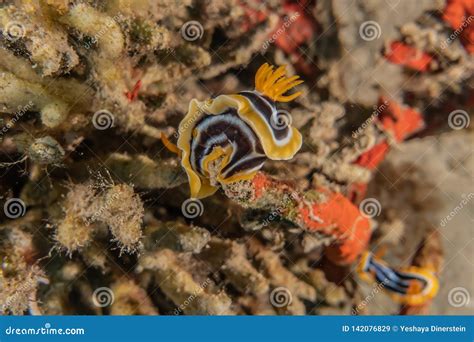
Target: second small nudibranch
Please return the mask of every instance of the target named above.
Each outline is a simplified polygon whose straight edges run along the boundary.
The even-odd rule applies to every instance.
[[[203,102],[193,99],[190,103],[188,112],[179,125],[179,137],[176,147],[164,137],[163,141],[168,148],[180,155],[182,165],[188,175],[191,198],[202,198],[212,195],[223,184],[252,179],[267,159],[276,160],[289,160],[296,154],[302,145],[302,137],[299,131],[291,125],[291,118],[286,111],[279,111],[276,106],[276,102],[290,102],[302,93],[298,92],[288,95],[283,95],[289,90],[303,82],[298,76],[286,77],[285,65],[274,70],[273,66],[264,63],[258,70],[255,77],[255,90],[243,91],[236,94],[218,96]]]
[[[424,304],[436,296],[439,288],[439,281],[432,271],[428,269],[414,266],[398,270],[393,269],[380,260],[372,252],[365,252],[362,256],[357,268],[357,272],[362,279],[368,282],[376,282],[398,303],[415,306]]]

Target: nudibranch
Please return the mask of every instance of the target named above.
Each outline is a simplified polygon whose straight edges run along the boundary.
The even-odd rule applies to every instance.
[[[357,271],[360,277],[367,282],[371,282],[375,281],[383,287],[397,303],[411,305],[420,305],[435,297],[439,288],[439,283],[437,278],[429,269],[412,266],[399,270],[395,270],[388,266],[381,260],[375,257],[373,253],[366,251],[361,257],[360,261],[357,267]]]
[[[218,96],[203,102],[193,99],[190,103],[188,112],[179,125],[177,146],[173,146],[166,138],[162,140],[170,149],[176,151],[181,157],[181,164],[188,175],[191,198],[203,198],[211,195],[223,184],[251,179],[263,165],[266,159],[277,160],[287,160],[292,158],[302,146],[302,137],[299,131],[291,125],[291,117],[288,112],[277,110],[276,102],[290,102],[302,93],[284,94],[302,82],[298,76],[286,77],[285,65],[276,68],[264,63],[258,70],[255,77],[255,90],[243,91],[236,94]]]

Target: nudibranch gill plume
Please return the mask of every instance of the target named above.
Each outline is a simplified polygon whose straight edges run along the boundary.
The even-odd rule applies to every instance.
[[[166,138],[162,140],[168,148],[177,152],[181,157],[181,164],[188,175],[191,198],[202,198],[212,195],[223,184],[251,179],[263,165],[266,159],[277,160],[289,160],[296,154],[302,145],[302,137],[299,131],[291,125],[291,117],[288,112],[277,109],[276,102],[289,102],[300,96],[301,92],[283,95],[289,90],[303,82],[298,76],[286,77],[285,65],[276,68],[264,63],[258,70],[255,77],[255,90],[245,91],[229,95],[221,95],[203,102],[193,99],[190,103],[188,112],[179,125],[177,146],[173,146]]]

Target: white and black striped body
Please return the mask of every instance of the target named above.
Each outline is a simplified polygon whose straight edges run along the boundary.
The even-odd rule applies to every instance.
[[[435,275],[428,269],[412,266],[398,270],[391,268],[382,261],[377,259],[371,252],[366,251],[362,256],[358,268],[358,272],[361,277],[367,281],[374,280],[398,302],[413,305],[419,305],[434,297],[438,291],[439,283]]]
[[[424,289],[428,285],[428,281],[423,277],[419,275],[415,274],[411,274],[406,272],[402,272],[394,270],[387,266],[382,263],[377,262],[371,255],[367,261],[364,271],[370,273],[374,275],[375,279],[378,283],[383,285],[386,289],[392,291],[401,295],[408,295],[408,291],[410,287],[410,281],[419,281]]]
[[[204,158],[212,152],[215,147],[219,146],[224,148],[230,145],[232,148],[232,153],[229,163],[222,169],[221,174],[223,178],[229,178],[237,173],[245,170],[254,171],[261,168],[266,158],[259,139],[253,131],[238,115],[235,109],[229,108],[227,111],[218,115],[204,115],[196,124],[194,128],[195,133],[192,138],[191,143],[191,149],[190,162],[194,169],[204,176],[203,162]]]
[[[284,112],[277,110],[276,105],[274,101],[256,91],[243,91],[238,94],[245,97],[251,105],[254,111],[260,115],[271,130],[272,138],[278,146],[282,146],[288,143],[288,142],[292,137],[292,131],[290,125],[279,121],[282,119],[290,119],[288,118],[283,118]]]

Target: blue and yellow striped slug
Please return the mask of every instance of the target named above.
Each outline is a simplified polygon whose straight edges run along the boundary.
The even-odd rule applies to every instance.
[[[274,70],[273,66],[264,63],[258,70],[255,77],[255,90],[228,95],[221,95],[203,102],[193,99],[190,103],[188,112],[179,125],[177,147],[163,137],[163,142],[168,148],[181,156],[181,164],[188,175],[191,198],[202,198],[212,195],[218,188],[219,184],[228,184],[237,181],[251,179],[263,165],[266,159],[279,160],[287,160],[292,158],[302,145],[302,137],[299,131],[291,125],[291,119],[286,112],[277,110],[275,102],[290,102],[302,93],[298,92],[289,95],[283,95],[289,90],[302,82],[298,76],[286,77],[285,65]]]
[[[399,270],[394,270],[388,266],[382,261],[378,259],[370,252],[366,251],[362,256],[357,267],[357,271],[360,277],[366,281],[371,282],[375,281],[382,286],[384,290],[388,292],[395,301],[402,304],[415,305],[419,305],[424,303],[436,296],[439,288],[439,283],[437,277],[428,269],[413,266]]]

